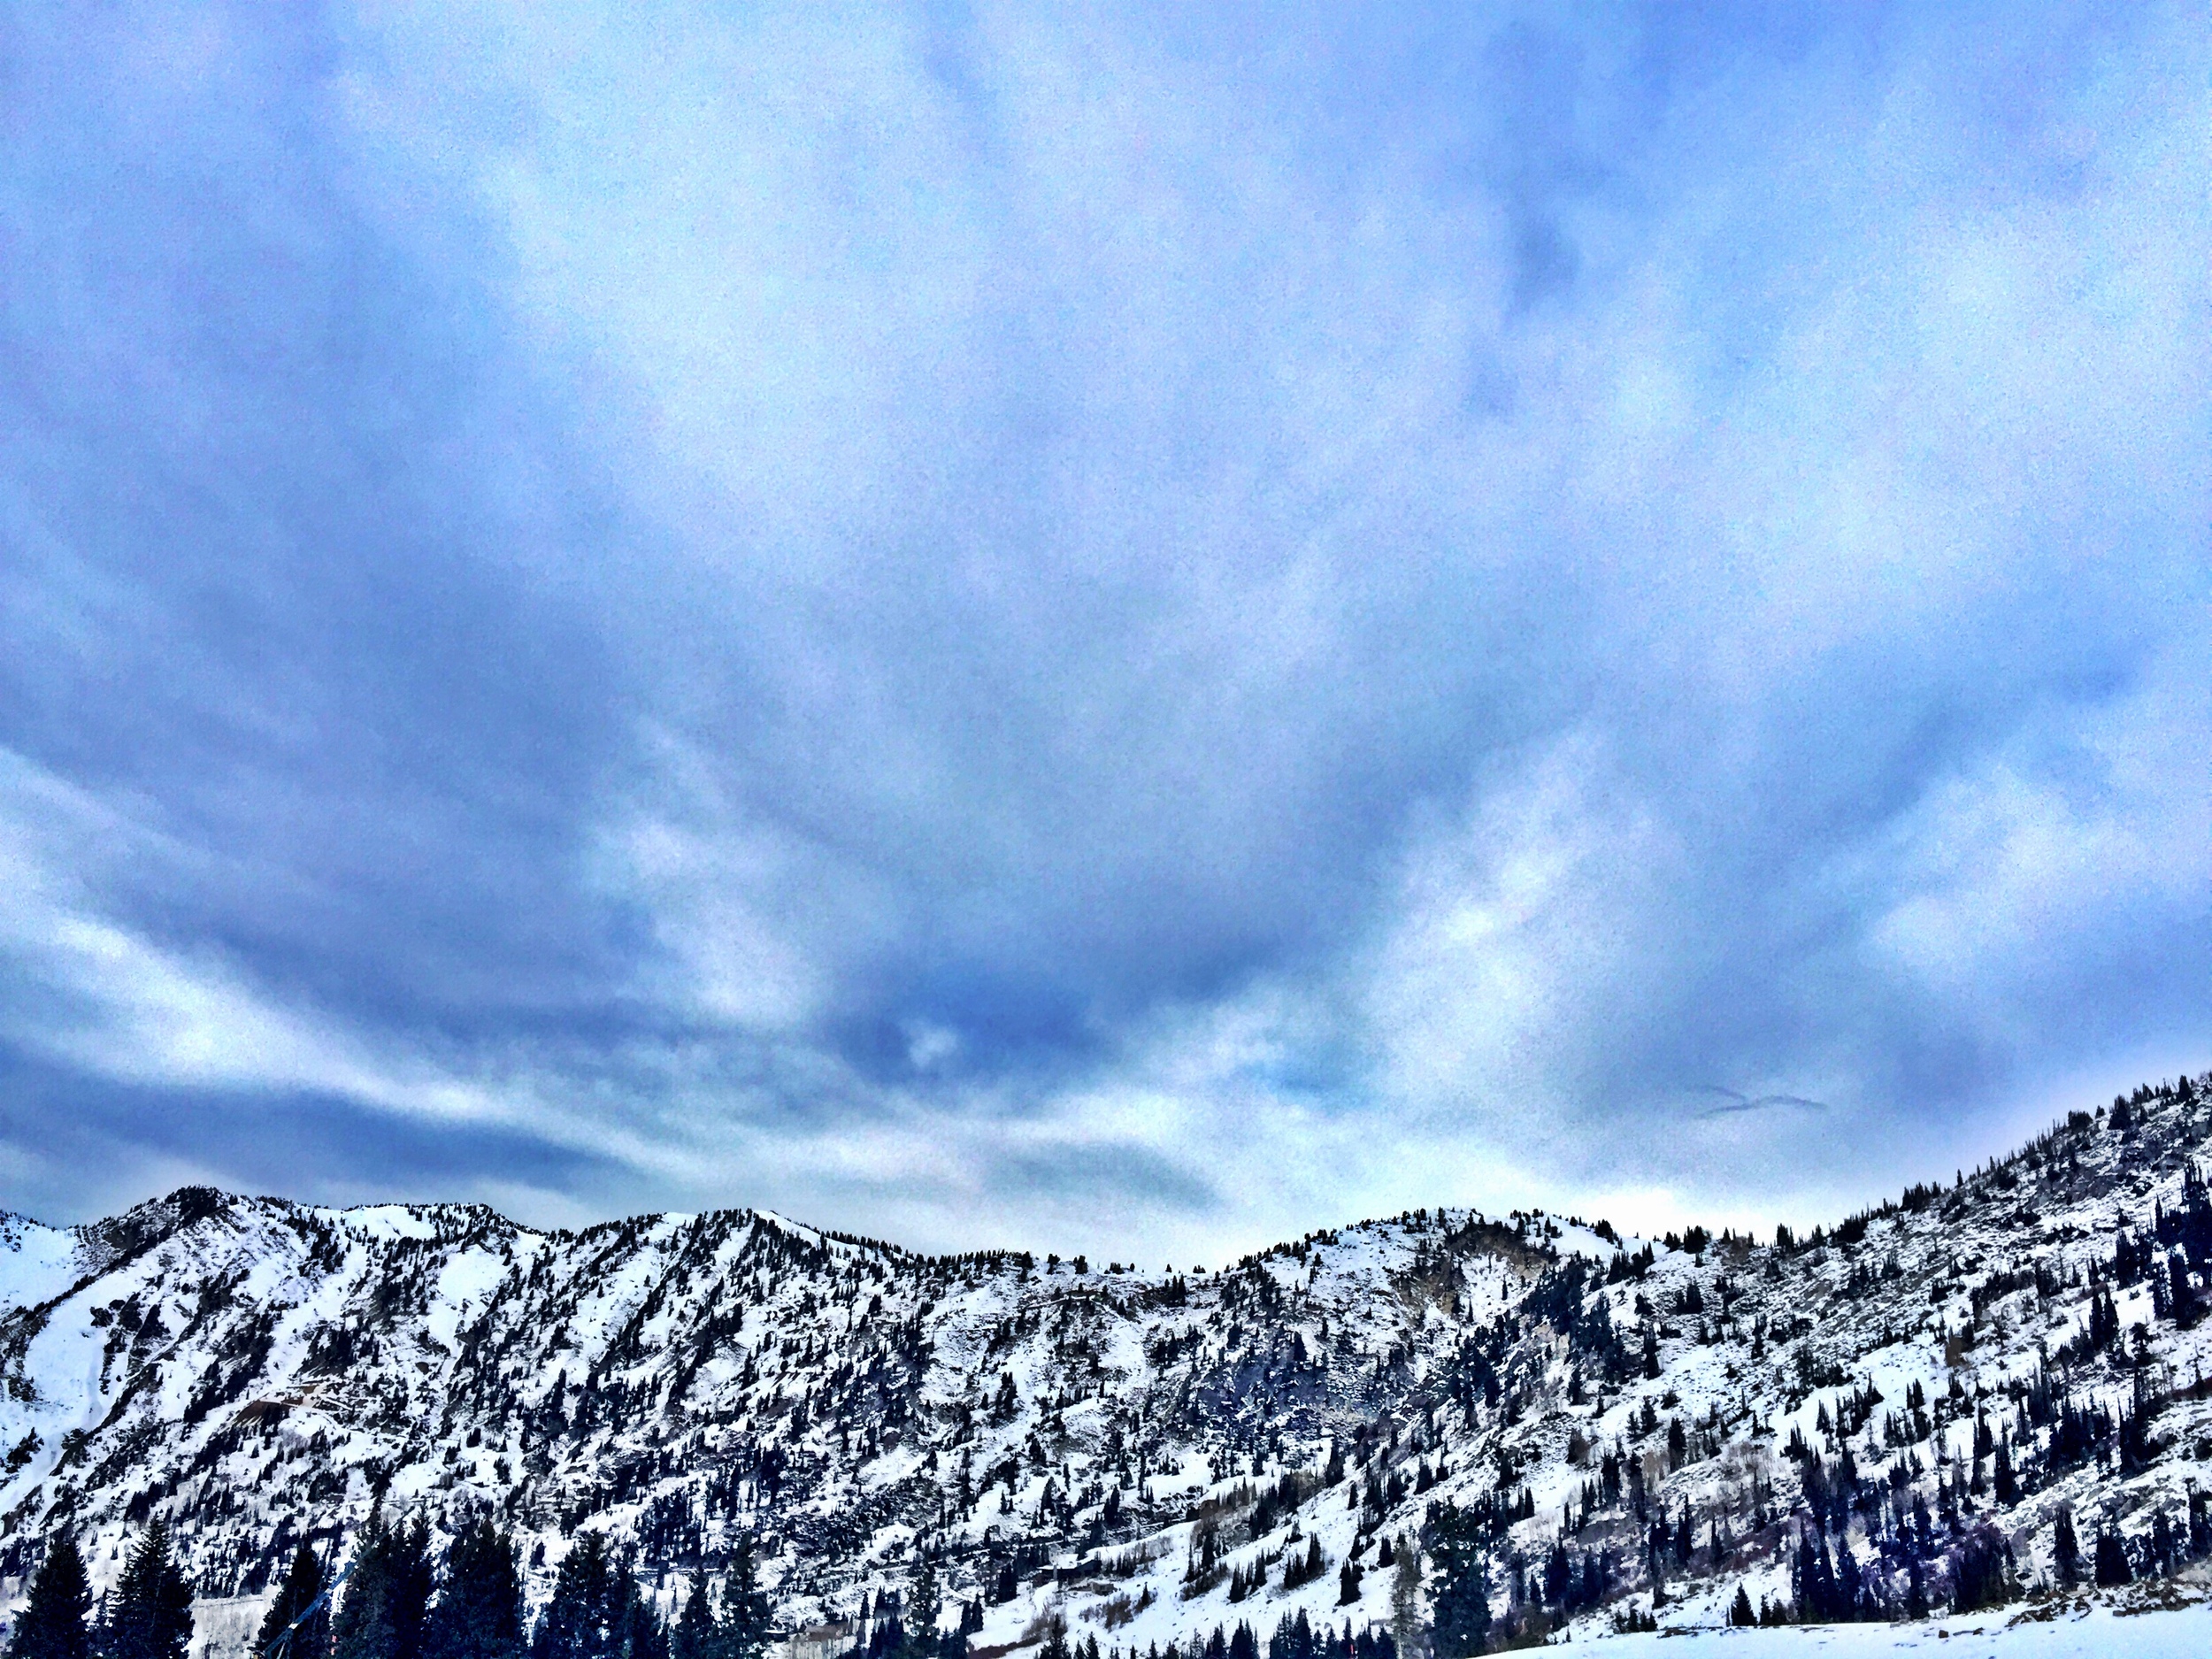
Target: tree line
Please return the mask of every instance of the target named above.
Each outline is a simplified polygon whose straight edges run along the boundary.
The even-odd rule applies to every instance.
[[[580,1532],[561,1561],[549,1601],[534,1623],[526,1616],[523,1572],[515,1536],[482,1518],[463,1531],[439,1560],[424,1520],[391,1522],[378,1509],[361,1528],[342,1584],[311,1545],[296,1549],[256,1638],[252,1659],[761,1659],[772,1637],[772,1604],[758,1586],[749,1548],[740,1546],[717,1592],[695,1571],[676,1616],[664,1618],[628,1557],[596,1532]],[[140,1533],[113,1591],[96,1608],[81,1551],[66,1534],[50,1539],[9,1641],[6,1659],[184,1659],[194,1630],[192,1588],[175,1563],[167,1528],[157,1521]],[[902,1651],[897,1659],[965,1659],[964,1634],[956,1654]]]

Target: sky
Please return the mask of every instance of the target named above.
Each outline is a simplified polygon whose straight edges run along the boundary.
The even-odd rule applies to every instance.
[[[0,12],[0,1205],[77,1222],[191,1181],[326,1202],[476,1199],[540,1225],[742,1204],[933,1249],[998,1244],[1179,1265],[1417,1204],[1538,1205],[1644,1227],[1816,1221],[2002,1150],[2062,1110],[2212,1060],[2212,39],[2187,4],[1205,6],[19,4]]]

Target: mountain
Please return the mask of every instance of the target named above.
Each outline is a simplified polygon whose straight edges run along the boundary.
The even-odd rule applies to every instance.
[[[782,1625],[798,1631],[886,1610],[926,1554],[952,1601],[976,1603],[979,1653],[1040,1637],[1056,1610],[1076,1635],[1133,1650],[1249,1622],[1263,1639],[1286,1617],[1419,1639],[1425,1622],[1475,1617],[1457,1563],[1486,1562],[1493,1621],[1608,1631],[1623,1622],[1719,1623],[1734,1600],[1804,1602],[1824,1615],[1984,1605],[2051,1582],[2062,1512],[2079,1543],[2083,1576],[2188,1581],[2212,1550],[2212,1073],[2077,1112],[2010,1156],[1795,1240],[1705,1233],[1642,1240],[1576,1217],[1428,1210],[1312,1233],[1216,1271],[1163,1274],[1006,1252],[933,1257],[747,1210],[639,1217],[575,1233],[529,1231],[478,1206],[393,1205],[340,1211],[193,1188],[75,1230],[0,1217],[0,1589],[15,1594],[53,1533],[75,1533],[102,1587],[133,1529],[161,1517],[204,1596],[263,1596],[303,1536],[341,1550],[373,1505],[426,1515],[439,1539],[487,1509],[521,1537],[534,1599],[580,1529],[606,1532],[668,1601],[690,1569],[718,1572],[749,1536]],[[836,1629],[793,1651],[824,1654],[847,1641]]]

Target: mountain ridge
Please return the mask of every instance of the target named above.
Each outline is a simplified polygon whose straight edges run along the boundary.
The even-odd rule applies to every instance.
[[[1110,1272],[1012,1249],[932,1256],[747,1208],[532,1230],[480,1203],[319,1207],[191,1186],[75,1229],[0,1220],[0,1581],[17,1590],[47,1533],[68,1528],[104,1583],[128,1531],[160,1516],[205,1593],[254,1597],[302,1537],[337,1550],[375,1503],[419,1510],[441,1539],[483,1511],[524,1537],[534,1599],[578,1529],[606,1531],[668,1598],[683,1573],[722,1571],[741,1537],[755,1545],[785,1626],[832,1625],[900,1592],[924,1555],[980,1622],[976,1646],[1010,1647],[1059,1616],[1115,1643],[1185,1640],[1238,1617],[1389,1625],[1411,1642],[1432,1609],[1438,1527],[1476,1525],[1497,1571],[1499,1617],[1579,1627],[1638,1616],[1713,1623],[1740,1585],[1755,1600],[1804,1599],[1794,1543],[1809,1532],[1901,1607],[1914,1574],[1955,1600],[1954,1558],[1986,1532],[2016,1588],[2047,1578],[2055,1504],[2092,1511],[2149,1571],[2193,1580],[2212,1449],[2202,1181],[2212,1138],[2206,1086],[2185,1077],[2070,1118],[1972,1174],[1770,1245],[1702,1230],[1647,1241],[1573,1217],[1424,1208],[1311,1233],[1209,1273]],[[1417,1585],[1377,1568],[1386,1539],[1432,1568]],[[1286,1586],[1286,1553],[1328,1570]]]

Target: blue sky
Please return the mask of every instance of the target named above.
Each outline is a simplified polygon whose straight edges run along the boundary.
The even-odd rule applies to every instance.
[[[748,1202],[927,1246],[1006,1241],[1181,1262],[1409,1204],[1538,1202],[1647,1224],[1814,1218],[2000,1148],[2060,1109],[2212,1058],[2212,40],[2196,7],[1076,7],[18,6],[0,39],[0,1203],[74,1220],[192,1179],[323,1200],[480,1197],[539,1222]]]

